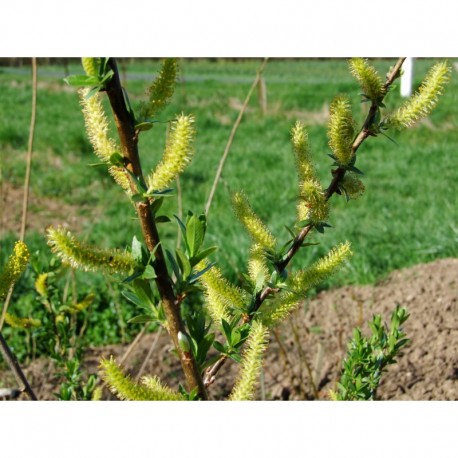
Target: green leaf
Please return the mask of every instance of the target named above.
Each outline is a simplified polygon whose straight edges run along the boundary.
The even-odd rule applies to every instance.
[[[226,350],[225,346],[223,346],[220,342],[216,341],[213,342],[213,347],[219,352],[225,354],[226,354]]]
[[[110,164],[120,167],[124,167],[124,160],[123,156],[119,153],[114,153],[110,156],[109,160]]]
[[[232,346],[232,329],[229,323],[223,319],[222,318],[221,322],[224,334],[225,334],[229,346]]]
[[[142,278],[148,280],[154,279],[158,277],[157,276],[154,269],[152,265],[147,265],[142,275]]]
[[[152,317],[150,315],[144,314],[143,315],[139,315],[132,318],[128,320],[128,323],[131,324],[142,324],[153,321]]]
[[[195,256],[198,252],[204,240],[205,233],[206,229],[206,221],[205,216],[202,220],[202,214],[199,218],[195,215],[191,215],[187,220],[186,229],[186,238],[190,257]]]
[[[166,250],[166,254],[169,261],[172,267],[172,269],[179,283],[183,282],[182,281],[182,276],[180,268],[175,259],[172,253],[168,250]]]
[[[99,79],[97,76],[79,75],[71,75],[64,79],[64,80],[67,84],[72,86],[81,87],[97,85],[99,84]]]
[[[145,200],[144,196],[142,194],[138,193],[131,195],[131,200],[134,202],[144,202]]]
[[[142,246],[141,242],[137,239],[135,235],[134,236],[132,242],[132,246],[131,251],[134,258],[136,262],[141,263],[142,261]]]
[[[216,264],[215,262],[212,262],[203,269],[200,271],[188,277],[188,283],[191,284],[195,283],[197,280],[199,278],[204,274]]]
[[[162,205],[164,201],[164,198],[157,198],[151,203],[150,207],[153,214],[156,214]]]
[[[178,263],[183,274],[183,279],[187,279],[190,274],[191,274],[192,268],[190,263],[188,259],[184,253],[179,249],[176,250],[177,259]]]
[[[152,122],[141,122],[135,125],[135,129],[139,131],[146,131],[151,129],[154,125]]]
[[[156,223],[166,223],[171,222],[171,220],[168,216],[164,215],[160,215],[156,217],[155,220]]]
[[[191,257],[190,261],[192,266],[194,267],[196,265],[202,260],[206,258],[211,254],[217,250],[218,250],[218,246],[213,246],[203,250],[195,256]]]

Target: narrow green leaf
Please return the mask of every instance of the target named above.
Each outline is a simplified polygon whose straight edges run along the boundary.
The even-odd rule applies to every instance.
[[[160,215],[155,218],[156,223],[166,223],[171,222],[171,220],[168,216],[164,215]]]
[[[142,314],[144,315],[139,315],[132,318],[128,320],[128,323],[131,324],[142,324],[153,321],[152,317],[150,315]]]
[[[190,260],[191,264],[193,267],[199,263],[202,260],[206,258],[211,254],[217,250],[218,250],[218,246],[213,246],[203,250],[195,256],[193,256]]]
[[[99,84],[99,79],[97,76],[79,75],[72,75],[65,78],[64,81],[68,84],[72,86],[83,87],[97,85]]]
[[[184,253],[179,249],[176,250],[177,260],[183,274],[183,279],[187,279],[190,274],[191,274],[192,268],[190,263],[188,259]]]
[[[226,348],[220,342],[216,341],[213,342],[213,347],[219,352],[223,354],[227,353],[226,352]]]
[[[205,220],[202,220],[195,215],[193,215],[187,220],[186,229],[186,238],[189,249],[189,253],[190,257],[195,256],[198,252],[204,240],[206,225]]]
[[[223,319],[222,318],[221,322],[224,334],[225,334],[229,346],[232,346],[232,329],[229,323]]]

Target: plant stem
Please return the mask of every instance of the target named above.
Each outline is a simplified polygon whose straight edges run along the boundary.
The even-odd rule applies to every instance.
[[[262,63],[258,70],[254,81],[251,87],[241,108],[237,118],[232,128],[231,132],[223,154],[220,160],[219,164],[212,187],[205,207],[205,215],[208,216],[209,210],[218,184],[222,173],[223,168],[231,147],[236,132],[253,93],[259,82],[263,71],[269,58],[265,58]]]
[[[352,151],[354,155],[361,145],[369,136],[373,136],[371,129],[379,106],[376,102],[372,102],[370,109],[363,125],[359,133],[356,137],[352,145]],[[282,261],[278,266],[278,270],[282,273],[294,256],[300,249],[305,238],[313,228],[313,225],[308,225],[301,230],[294,240],[291,247],[284,257]],[[337,192],[340,182],[346,174],[346,169],[339,167],[332,171],[333,178],[325,193],[326,200],[329,200],[332,195]],[[252,315],[246,317],[245,322],[250,322],[256,312],[267,298],[269,296],[276,291],[273,287],[267,286],[257,295],[254,306]],[[383,87],[385,95],[398,74],[405,59],[400,57],[388,75]],[[223,365],[227,358],[223,356],[207,369],[206,374],[211,374],[213,382],[217,373]],[[379,102],[383,102],[383,97]],[[207,375],[206,380],[210,379]]]
[[[5,361],[8,365],[12,371],[15,377],[21,392],[25,391],[27,393],[31,400],[37,400],[36,396],[33,391],[24,374],[16,358],[12,352],[8,345],[4,339],[2,334],[0,331],[0,350],[3,356]]]
[[[32,98],[31,119],[30,124],[27,156],[26,173],[24,183],[24,188],[20,234],[20,240],[24,242],[27,219],[28,204],[30,183],[33,144],[35,128],[36,112],[37,88],[37,63],[36,58],[32,58]],[[7,293],[0,318],[0,332],[3,327],[6,313],[10,303],[13,291],[13,285]]]
[[[28,203],[29,197],[30,181],[32,158],[33,145],[36,119],[37,91],[37,59],[32,57],[32,104],[30,125],[29,132],[26,173],[24,184],[24,192],[22,210],[22,215],[20,236],[20,240],[24,241],[27,219]]]
[[[178,335],[179,331],[186,333],[183,321],[180,314],[180,307],[174,292],[171,279],[168,272],[156,224],[150,206],[150,202],[146,199],[135,204],[146,245],[149,251],[155,253],[154,267],[157,277],[155,281],[158,289],[167,319],[168,330],[178,354],[186,380],[187,389],[190,391],[197,386],[200,399],[207,399],[207,395],[198,366],[193,355],[182,351],[178,342]],[[106,90],[111,104],[125,162],[125,166],[140,182],[144,183],[137,142],[138,134],[135,129],[135,121],[127,108],[117,66],[115,59],[110,58],[109,65],[114,74],[107,86]],[[131,186],[133,193],[137,193],[136,183],[131,179]]]

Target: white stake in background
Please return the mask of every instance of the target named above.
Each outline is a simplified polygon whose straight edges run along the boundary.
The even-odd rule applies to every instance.
[[[409,97],[412,93],[412,84],[413,68],[414,58],[408,56],[404,62],[402,67],[403,73],[401,77],[400,93],[402,97]]]

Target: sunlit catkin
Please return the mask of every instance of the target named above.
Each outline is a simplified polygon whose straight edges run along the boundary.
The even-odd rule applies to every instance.
[[[103,271],[112,274],[129,274],[135,267],[135,261],[130,253],[117,250],[105,250],[85,244],[79,241],[68,231],[60,226],[56,228],[52,227],[47,228],[46,234],[51,251],[57,255],[63,261],[69,264],[73,267],[85,271]]]
[[[17,241],[14,246],[13,251],[3,269],[0,273],[0,300],[3,300],[6,296],[9,290],[14,284],[26,269],[30,256],[28,249],[25,243],[21,241]]]
[[[195,138],[194,117],[181,114],[176,120],[171,123],[171,127],[167,139],[164,154],[162,159],[153,172],[147,177],[148,189],[149,192],[160,191],[168,188],[178,175],[182,173],[191,160],[194,152],[193,143]]]
[[[276,244],[276,240],[270,231],[257,214],[253,210],[246,196],[243,192],[237,192],[232,197],[232,203],[235,215],[242,224],[255,244],[257,244],[264,249],[274,249]]]
[[[417,92],[403,103],[404,104],[390,115],[383,121],[383,125],[387,127],[392,127],[400,130],[411,126],[421,119],[429,115],[438,103],[439,96],[442,94],[444,87],[450,79],[451,70],[445,61],[434,65],[429,71]]]
[[[253,400],[262,367],[263,357],[268,345],[268,338],[269,332],[267,327],[257,320],[252,323],[252,328],[246,343],[246,349],[243,354],[240,368],[236,383],[230,395],[229,399],[235,401]]]
[[[338,164],[342,166],[348,165],[352,158],[352,145],[355,134],[355,123],[353,119],[349,98],[345,96],[338,96],[332,101],[330,108],[330,117],[328,125],[328,131],[329,145]]]
[[[125,374],[121,368],[112,357],[109,359],[102,359],[100,364],[102,377],[107,384],[111,392],[117,396],[120,400],[141,401],[156,401],[160,400],[164,401],[183,400],[183,398],[180,394],[173,391],[167,387],[163,386],[157,378],[143,377],[141,383],[137,383],[129,376]]]
[[[355,77],[360,85],[362,91],[365,96],[372,101],[376,102],[380,100],[385,94],[384,84],[376,69],[368,63],[367,59],[359,58],[353,58],[349,60],[349,66],[351,74]]]

